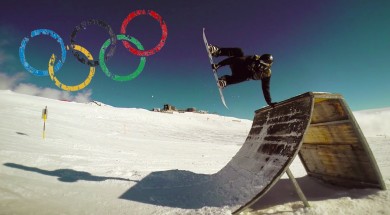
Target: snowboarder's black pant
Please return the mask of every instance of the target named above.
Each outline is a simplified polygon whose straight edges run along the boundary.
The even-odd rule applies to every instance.
[[[243,57],[244,55],[244,54],[241,48],[220,48],[219,50],[218,57],[220,56],[237,57]]]
[[[225,75],[219,78],[226,81],[227,85],[235,84],[238,83],[249,80],[250,76],[250,75],[247,71],[247,66],[245,65],[245,61],[244,54],[241,48],[220,48],[219,50],[218,57],[221,56],[228,56],[228,58],[224,60],[219,63],[221,66],[228,65],[230,66],[232,73],[232,75]]]

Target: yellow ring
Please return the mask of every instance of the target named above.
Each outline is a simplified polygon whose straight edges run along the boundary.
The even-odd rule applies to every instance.
[[[69,86],[62,83],[55,77],[54,72],[54,64],[56,57],[53,53],[50,59],[48,66],[48,70],[50,77],[57,87],[66,91],[77,91],[82,89],[89,85],[95,73],[95,67],[90,67],[89,75],[88,76],[85,80],[85,81],[78,85],[74,86]],[[93,57],[92,57],[91,53],[84,48],[78,45],[74,45],[73,49],[82,53],[89,59],[87,60],[93,61]]]

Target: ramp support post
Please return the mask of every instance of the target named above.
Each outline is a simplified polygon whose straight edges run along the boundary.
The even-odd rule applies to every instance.
[[[310,207],[310,206],[305,196],[296,180],[292,174],[289,168],[287,168],[286,172],[294,187],[299,197],[304,204],[305,207]]]

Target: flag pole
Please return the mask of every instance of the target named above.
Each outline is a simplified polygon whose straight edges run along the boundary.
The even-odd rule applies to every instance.
[[[47,117],[47,111],[48,113],[47,109],[47,105],[42,111],[42,119],[44,120],[43,129],[43,135],[42,133],[43,139],[45,139],[45,125]]]

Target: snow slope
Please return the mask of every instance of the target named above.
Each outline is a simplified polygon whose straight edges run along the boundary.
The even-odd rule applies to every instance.
[[[252,121],[209,114],[183,113],[170,114],[153,112],[141,109],[121,108],[59,101],[50,99],[14,93],[10,91],[0,91],[0,214],[230,214],[232,205],[216,207],[206,202],[201,206],[190,203],[203,200],[198,196],[186,199],[175,199],[175,187],[181,184],[163,184],[163,177],[196,182],[208,175],[215,173],[226,165],[243,144],[251,126]],[[305,209],[293,190],[290,182],[285,175],[267,195],[256,204],[254,213],[291,214],[390,214],[389,192],[372,189],[359,190],[336,187],[309,178],[299,160],[295,160],[290,168],[300,184],[312,207]],[[378,110],[356,112],[355,115],[365,135],[376,158],[387,186],[390,187],[390,136],[389,132],[390,108]],[[138,184],[145,182],[145,178],[152,178],[148,182],[167,187],[166,199],[155,199],[148,197],[147,192],[129,195],[129,190]],[[40,113],[46,105],[48,109],[48,119],[46,123],[46,139],[42,137],[43,121]]]

